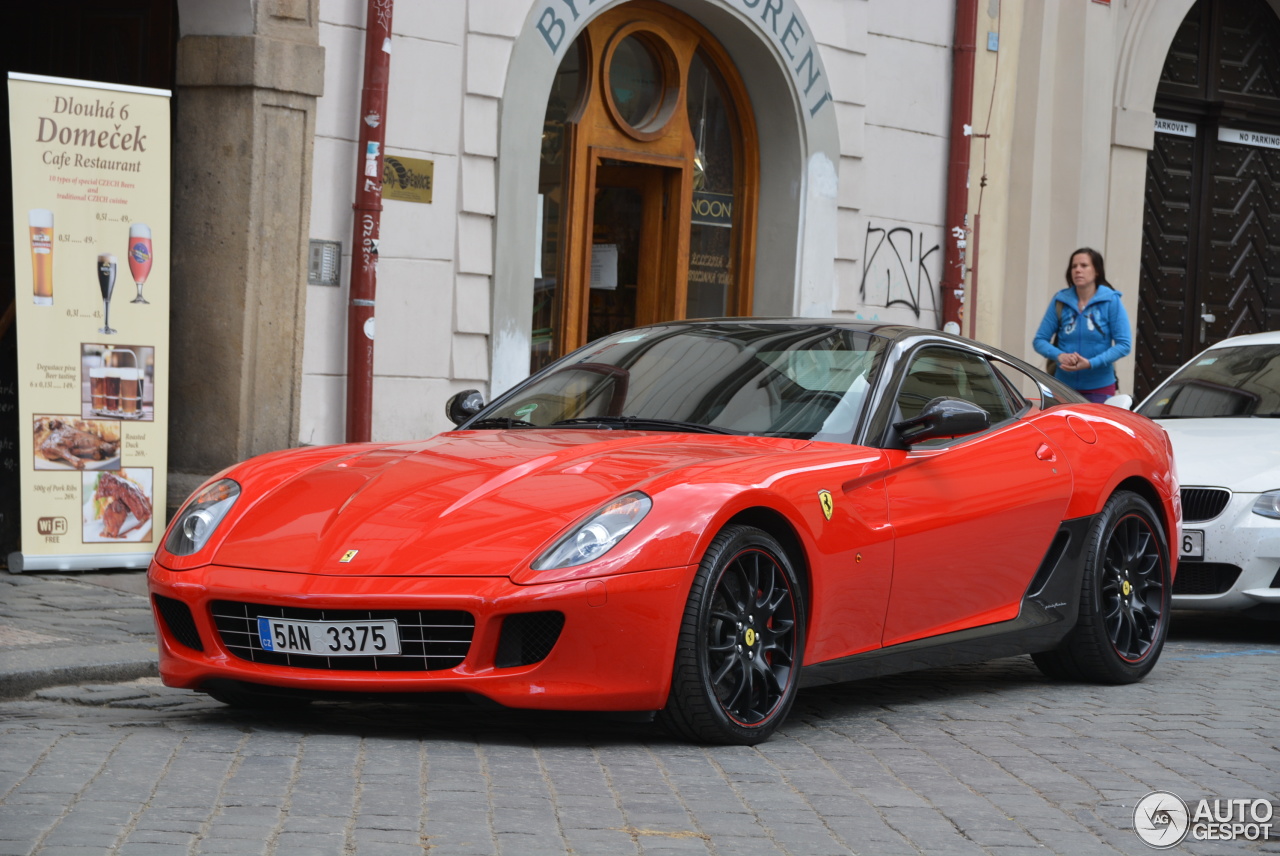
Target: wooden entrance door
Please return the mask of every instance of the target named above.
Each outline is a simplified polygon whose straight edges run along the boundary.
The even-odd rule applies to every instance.
[[[745,89],[724,50],[698,22],[661,3],[639,0],[602,11],[568,49],[548,102],[539,184],[542,237],[535,291],[531,368],[535,370],[595,338],[633,326],[700,315],[749,315],[751,311],[758,154]]]
[[[566,320],[565,328],[577,330],[585,324],[585,343],[626,328],[678,317],[677,308],[683,298],[681,266],[687,263],[687,252],[681,252],[678,218],[670,216],[675,203],[681,198],[685,177],[681,169],[607,158],[594,169],[594,183],[590,190],[590,230],[583,229],[577,237],[589,269],[577,274],[577,282],[586,281],[588,296],[578,302],[577,317]]]
[[[1280,67],[1280,20],[1264,0],[1202,0],[1191,10],[1175,37],[1157,93],[1157,135],[1148,160],[1134,393],[1140,397],[1206,346],[1227,337],[1280,328],[1280,206],[1280,91],[1273,71]]]

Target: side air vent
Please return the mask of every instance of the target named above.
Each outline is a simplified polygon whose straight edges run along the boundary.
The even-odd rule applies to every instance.
[[[153,601],[157,610],[170,634],[181,644],[196,651],[204,650],[192,613],[186,604],[180,601],[159,595],[153,595]]]
[[[504,618],[495,663],[498,668],[506,668],[529,665],[539,662],[547,657],[556,643],[563,628],[565,620],[563,613],[554,611],[509,615]]]

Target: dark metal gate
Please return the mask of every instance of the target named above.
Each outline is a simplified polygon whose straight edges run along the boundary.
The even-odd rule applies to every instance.
[[[1280,329],[1280,19],[1264,0],[1200,0],[1183,21],[1168,55],[1156,98],[1157,134],[1148,161],[1139,298],[1135,393],[1139,398],[1205,346],[1230,336]]]

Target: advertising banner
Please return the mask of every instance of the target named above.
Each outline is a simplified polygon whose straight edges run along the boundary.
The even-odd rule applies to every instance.
[[[21,510],[21,550],[8,556],[10,571],[145,567],[163,530],[167,463],[170,217],[170,100],[168,91],[9,73],[13,188]]]

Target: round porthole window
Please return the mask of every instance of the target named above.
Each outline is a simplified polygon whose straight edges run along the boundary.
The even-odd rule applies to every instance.
[[[632,127],[641,127],[652,117],[660,103],[663,88],[662,71],[658,61],[654,54],[641,38],[631,35],[621,40],[613,53],[609,67],[609,83],[612,97],[621,120]]]
[[[639,139],[652,139],[659,135],[672,114],[674,105],[678,98],[678,72],[674,57],[664,42],[650,33],[638,30],[632,25],[618,31],[607,52],[605,74],[606,101],[614,119],[625,132]]]

